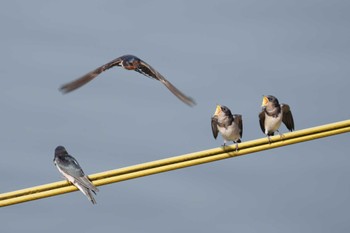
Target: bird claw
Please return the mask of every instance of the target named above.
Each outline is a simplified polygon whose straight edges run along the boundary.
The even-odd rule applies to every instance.
[[[273,143],[272,142],[270,136],[269,135],[267,136],[269,144]]]
[[[284,139],[285,138],[284,134],[283,134],[278,131],[277,131],[281,139]]]
[[[235,142],[235,150],[237,153],[238,149],[238,144],[239,143]]]
[[[234,141],[233,141],[235,144],[235,150],[237,153],[238,149],[238,143]],[[226,146],[226,143],[222,144],[224,145],[220,145],[223,147],[224,150]]]

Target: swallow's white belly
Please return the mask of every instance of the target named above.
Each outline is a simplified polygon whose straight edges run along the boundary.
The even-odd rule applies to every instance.
[[[241,138],[240,137],[239,127],[234,123],[233,124],[226,128],[224,127],[220,127],[219,125],[218,129],[224,139],[224,140],[229,141],[236,141]]]
[[[266,115],[265,118],[265,134],[268,134],[270,132],[274,132],[278,130],[281,124],[282,120],[282,113],[281,113],[277,116],[279,117],[274,117]]]

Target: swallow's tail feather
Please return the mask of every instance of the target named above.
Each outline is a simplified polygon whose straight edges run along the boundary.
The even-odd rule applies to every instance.
[[[97,187],[94,186],[88,178],[87,176],[83,176],[85,177],[80,177],[77,179],[75,179],[75,184],[82,193],[94,204],[96,204],[96,202],[92,193],[92,192],[95,194],[99,191]]]
[[[93,203],[91,204],[96,204],[97,203],[90,189],[86,189],[87,193],[87,195],[86,195],[88,199]]]
[[[92,193],[93,191],[95,194],[95,191],[88,188],[79,183],[75,183],[75,185],[89,200],[93,203],[91,204],[96,204],[96,201]]]

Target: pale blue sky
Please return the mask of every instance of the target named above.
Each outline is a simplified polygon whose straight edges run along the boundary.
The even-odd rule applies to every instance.
[[[278,1],[245,0],[246,1],[3,1],[0,11],[1,42],[0,47],[0,104],[2,109],[0,183],[1,193],[62,180],[52,161],[55,147],[62,144],[77,159],[86,173],[90,174],[220,146],[223,140],[212,138],[210,119],[218,103],[228,106],[232,112],[242,114],[244,122],[243,142],[264,136],[259,128],[258,115],[263,94],[271,94],[291,106],[297,130],[333,122],[349,119],[350,29],[350,1],[318,1],[312,0]],[[129,233],[140,232],[345,232],[350,231],[349,214],[350,204],[349,169],[350,159],[348,151],[349,135],[345,134],[259,153],[100,187],[94,207],[80,192],[76,192],[3,208],[0,212],[1,232],[57,232],[77,230],[85,233],[108,231]],[[62,95],[58,90],[59,86],[123,54],[134,54],[149,63],[181,90],[195,99],[199,105],[191,108],[182,103],[161,84],[137,73],[115,68],[105,73],[82,88],[70,94]],[[286,132],[284,125],[280,131]]]

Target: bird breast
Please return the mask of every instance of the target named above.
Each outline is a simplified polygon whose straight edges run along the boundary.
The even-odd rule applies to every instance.
[[[230,126],[226,127],[228,128],[218,126],[218,129],[224,139],[230,141],[235,141],[239,139],[240,137],[239,127],[233,122]]]
[[[131,60],[123,60],[122,63],[121,62],[123,68],[129,70],[134,70],[138,67],[139,63],[138,61],[134,59],[129,59]]]
[[[267,115],[265,117],[265,131],[268,132],[274,132],[278,130],[281,124],[282,120],[282,112],[276,117],[275,117]]]

